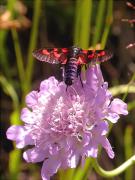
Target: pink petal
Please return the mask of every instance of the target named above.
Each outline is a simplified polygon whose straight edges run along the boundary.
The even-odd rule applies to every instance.
[[[98,136],[102,136],[107,134],[108,130],[108,126],[109,126],[107,122],[108,121],[102,121],[104,122],[100,122],[97,126],[97,129],[94,130],[98,132],[95,133],[100,135]]]
[[[26,96],[26,100],[25,100],[28,107],[30,108],[34,107],[37,103],[38,96],[38,92],[37,91],[33,91],[31,92]]]
[[[61,164],[60,160],[51,158],[47,159],[44,161],[42,168],[41,173],[41,175],[43,180],[49,180],[51,176],[53,176],[56,172],[57,174],[58,169],[60,168]]]
[[[120,117],[117,113],[110,113],[112,112],[108,113],[108,115],[104,117],[106,118],[106,119],[113,123],[116,123]]]
[[[49,146],[49,152],[51,155],[55,155],[58,154],[59,148],[58,144],[53,144]]]
[[[86,133],[84,133],[83,136],[82,142],[83,146],[87,146],[89,144],[91,137],[91,135]]]
[[[40,162],[44,160],[44,159],[48,157],[48,156],[47,152],[43,151],[40,147],[40,149],[38,148],[34,148],[30,149],[24,152],[23,154],[23,158],[28,162],[33,162],[31,163]]]
[[[16,140],[22,138],[22,137],[25,132],[24,127],[20,126],[12,125],[14,126],[9,127],[6,133],[8,139],[12,140]]]
[[[117,98],[115,98],[111,103],[110,107],[111,111],[116,113],[119,114],[127,115],[128,113],[127,108],[127,104],[125,103],[121,100]]]
[[[27,108],[23,108],[21,112],[21,120],[26,123],[30,124],[34,124],[35,122],[33,117],[33,113]]]
[[[110,144],[108,140],[105,136],[102,136],[102,138],[100,140],[101,145],[103,146],[108,154],[108,156],[112,159],[113,159],[115,155]]]
[[[94,72],[96,67],[94,66],[96,65],[92,66],[91,67],[87,69],[86,74],[86,83],[90,85],[88,86],[91,86],[92,89],[96,89],[97,87],[97,77],[95,73]]]
[[[53,77],[48,78],[48,79],[41,82],[40,87],[40,91],[46,91],[52,88],[53,87],[57,87],[58,83],[58,82],[55,77],[51,76]]]
[[[77,154],[72,155],[68,160],[68,166],[71,168],[76,168],[78,164],[80,156],[78,155],[80,154],[75,153]]]
[[[101,86],[104,82],[103,76],[101,70],[100,65],[98,64],[94,65],[96,66],[94,70],[94,72],[97,76],[98,82],[99,82],[99,86]]]
[[[12,126],[7,130],[6,134],[8,139],[16,141],[16,147],[20,149],[21,148],[22,148],[27,145],[32,145],[34,143],[30,136],[29,137],[29,133],[25,130],[25,128],[21,126],[14,126],[16,125]]]
[[[84,148],[83,152],[84,156],[90,157],[97,158],[98,150],[98,146],[97,142],[91,141],[89,145],[86,147],[88,148]]]
[[[99,88],[97,92],[97,97],[96,95],[95,101],[96,105],[103,108],[103,106],[106,100],[106,90],[102,88]]]

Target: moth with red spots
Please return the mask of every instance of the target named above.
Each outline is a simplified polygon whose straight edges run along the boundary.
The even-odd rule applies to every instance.
[[[47,63],[57,64],[59,63],[63,65],[64,66],[63,70],[64,70],[63,74],[64,81],[67,86],[69,86],[73,84],[75,80],[79,75],[80,78],[82,64],[83,65],[92,64],[103,62],[108,60],[112,57],[112,53],[109,52],[111,51],[101,50],[85,50],[78,47],[72,46],[73,47],[65,48],[51,48],[35,50],[32,53],[34,57],[40,61],[49,62]]]

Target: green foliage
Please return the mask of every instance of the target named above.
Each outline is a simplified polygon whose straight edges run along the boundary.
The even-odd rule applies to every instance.
[[[59,14],[60,19],[58,24],[62,26],[59,28],[63,34],[66,22],[71,15],[74,14],[74,29],[72,37],[73,37],[73,44],[80,47],[85,48],[103,49],[105,48],[112,23],[113,17],[113,0],[105,1],[107,0],[100,0],[96,1],[92,0],[77,0],[73,2],[69,9],[67,8],[64,15],[64,20],[61,16],[60,10],[58,4],[61,1],[51,1],[36,0],[32,1],[26,1],[27,6],[31,5],[33,8],[32,20],[32,24],[30,32],[30,36],[28,44],[28,50],[27,54],[23,55],[23,51],[22,49],[25,45],[21,43],[17,29],[12,29],[0,30],[0,64],[2,68],[2,72],[0,76],[0,83],[2,87],[4,93],[11,98],[13,105],[13,110],[10,116],[10,124],[21,124],[20,117],[20,110],[23,105],[24,107],[24,100],[25,96],[29,91],[32,87],[32,79],[35,66],[34,65],[34,61],[32,55],[32,50],[36,48],[39,31],[39,23],[43,21],[47,24],[48,18],[41,21],[41,13],[45,10],[41,8],[47,5],[50,7],[54,6],[54,12],[50,12],[54,17],[56,12]],[[93,167],[101,176],[106,177],[112,177],[124,171],[127,167],[131,166],[135,162],[134,157],[131,157],[133,153],[133,146],[132,127],[127,126],[125,133],[124,139],[125,159],[131,158],[124,163],[123,165],[111,172],[107,172],[100,167],[97,162],[92,159],[87,159],[84,168],[80,166],[76,169],[69,169],[65,171],[59,171],[59,179],[63,179],[78,180],[82,180],[87,179],[88,173],[90,173]],[[14,150],[10,153],[9,158],[9,175],[10,179],[17,180],[21,167],[21,151],[16,149],[14,144]],[[135,73],[128,84],[115,86],[109,89],[114,96],[123,94],[123,99],[125,100],[129,93],[135,93],[135,87],[133,83],[135,79]],[[10,50],[6,46],[7,41],[9,33],[10,33],[12,37],[12,41],[15,54],[15,60],[16,60],[14,69],[10,68],[10,64],[13,60],[13,56],[12,59],[9,54]],[[14,7],[16,0],[8,0],[5,8],[11,13],[11,21],[15,18],[16,11]],[[125,172],[125,180],[129,178],[129,176],[131,180],[133,175],[131,167]],[[129,112],[135,108],[135,101],[133,101],[128,103]],[[44,34],[48,40],[47,33]],[[26,61],[23,57],[27,57]],[[55,32],[55,26],[54,28],[54,34]],[[75,7],[72,5],[75,4]],[[64,10],[61,12],[64,13]]]

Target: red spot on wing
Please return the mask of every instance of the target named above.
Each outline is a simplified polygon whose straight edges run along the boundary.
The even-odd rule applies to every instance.
[[[87,54],[88,52],[88,50],[82,50],[82,53]]]
[[[99,56],[104,56],[106,54],[105,51],[101,51],[99,54]]]
[[[87,64],[86,63],[86,59],[81,57],[79,57],[77,63],[79,65]]]
[[[93,59],[95,56],[95,54],[93,53],[89,55],[88,54],[88,59]]]
[[[61,54],[58,53],[54,51],[53,53],[56,58],[59,58]]]
[[[112,57],[112,53],[110,51],[100,50],[95,50],[93,51],[89,50],[87,56],[88,63],[93,62],[98,63],[99,62],[103,62],[108,60]]]
[[[61,49],[63,53],[68,53],[69,51],[69,49],[67,48],[63,48]]]
[[[41,49],[41,53],[45,55],[49,55],[50,54],[47,49],[43,49],[42,51]]]
[[[54,48],[53,51],[58,52],[58,48]]]
[[[85,54],[81,52],[81,54],[79,54],[77,62],[78,65],[82,65],[87,63],[86,60],[86,54]]]

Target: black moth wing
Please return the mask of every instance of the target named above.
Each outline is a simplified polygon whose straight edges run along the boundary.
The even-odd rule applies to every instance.
[[[78,65],[82,65],[91,63],[95,63],[93,64],[107,61],[111,58],[112,58],[113,54],[108,50],[89,50],[81,49],[81,50],[78,55],[77,57],[78,61],[77,62]]]
[[[50,63],[52,64],[56,64],[60,63],[62,64],[66,64],[67,60],[67,55],[69,51],[69,49],[67,48],[41,48],[43,49],[38,49],[33,51],[32,54],[37,60]]]
[[[88,63],[92,62],[95,63],[93,62],[98,63],[107,61],[112,58],[113,55],[112,52],[111,52],[108,50],[88,50],[87,55],[87,61]]]

